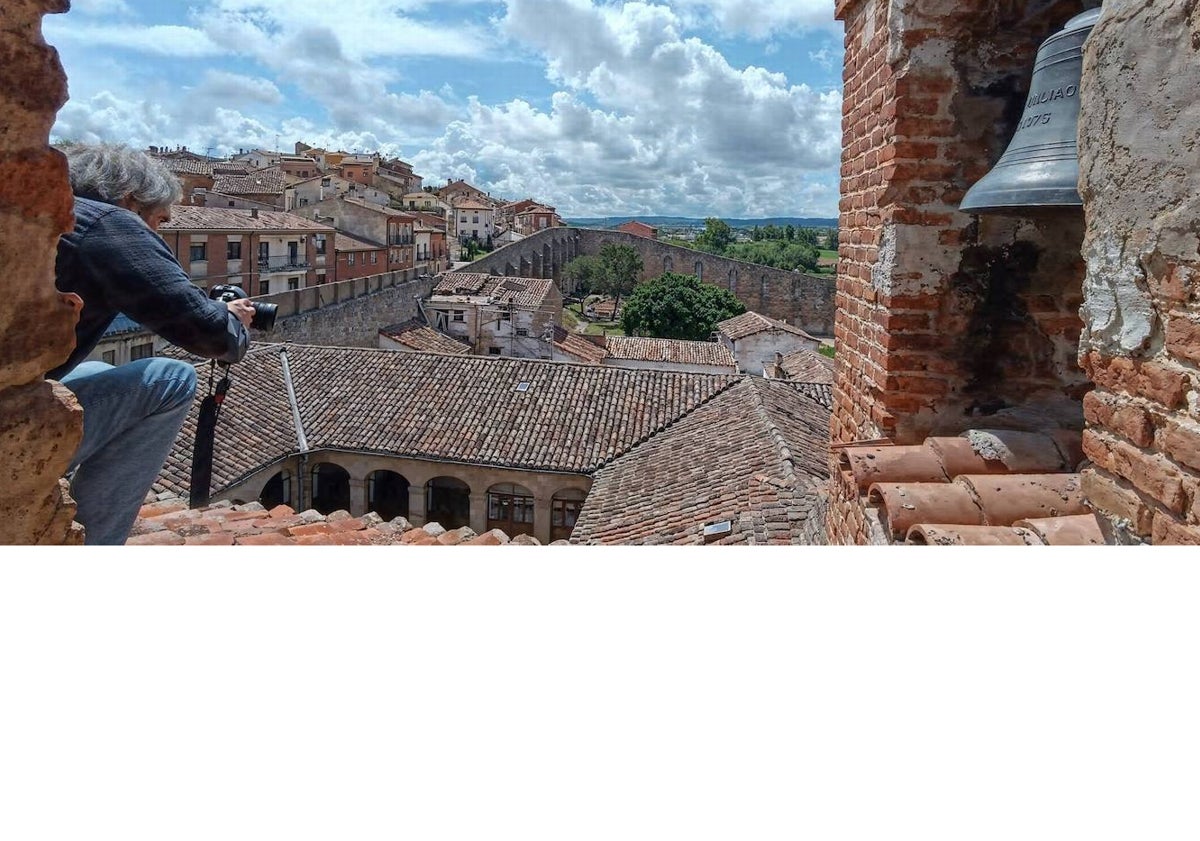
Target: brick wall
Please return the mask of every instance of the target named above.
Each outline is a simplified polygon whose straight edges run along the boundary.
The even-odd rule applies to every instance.
[[[73,226],[72,203],[65,158],[48,147],[49,133],[57,112],[67,99],[66,80],[56,52],[40,35],[43,15],[67,11],[67,0],[5,0],[0,24],[0,386],[0,544],[58,544],[82,542],[81,530],[73,525],[74,505],[59,477],[64,474],[82,433],[82,414],[74,398],[61,385],[43,380],[43,373],[64,361],[74,346],[74,309],[60,302],[54,287],[54,266],[58,237]]]
[[[1023,110],[1037,47],[1087,4],[1080,2],[1011,2],[996,0],[967,4],[938,0],[839,0],[836,14],[845,24],[843,148],[835,338],[838,344],[831,437],[834,444],[885,438],[901,444],[916,443],[931,434],[955,434],[973,425],[1082,428],[1081,398],[1090,386],[1076,359],[1081,321],[1083,216],[1076,209],[1020,217],[964,214],[956,209],[966,190],[987,172],[1004,151]],[[866,528],[835,500],[830,515],[832,541],[866,542]]]
[[[1093,505],[1111,520],[1125,540],[1200,544],[1200,150],[1200,108],[1195,95],[1196,46],[1200,43],[1200,10],[1193,1],[1167,0],[1151,3],[1109,0],[1085,52],[1085,93],[1080,121],[1081,189],[1089,210],[1084,252],[1087,263],[1084,312],[1088,322],[1079,357],[1097,388],[1085,398],[1084,449],[1093,465],[1083,471],[1083,487]]]

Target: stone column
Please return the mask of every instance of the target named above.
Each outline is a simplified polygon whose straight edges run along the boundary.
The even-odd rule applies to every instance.
[[[364,478],[359,478],[352,475],[349,480],[350,502],[350,513],[356,517],[364,515],[367,511],[368,502],[367,495],[367,480]]]
[[[62,544],[82,542],[82,529],[73,522],[75,506],[61,480],[82,434],[82,413],[72,395],[60,385],[42,379],[45,372],[63,362],[74,347],[75,309],[59,300],[53,283],[58,237],[73,225],[71,192],[64,157],[48,147],[49,133],[57,112],[67,99],[66,79],[57,54],[40,36],[43,15],[68,11],[66,0],[6,0],[0,22],[0,437],[0,544]]]
[[[544,545],[551,543],[551,514],[553,494],[536,493],[534,498],[535,502],[534,536]]]
[[[470,508],[469,525],[471,529],[480,534],[488,530],[487,525],[487,494],[486,489],[480,489],[472,488],[470,498]]]

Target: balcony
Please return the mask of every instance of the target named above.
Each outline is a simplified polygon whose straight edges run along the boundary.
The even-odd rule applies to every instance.
[[[258,267],[260,272],[267,273],[295,271],[303,271],[309,269],[311,265],[306,256],[283,256],[258,259]]]
[[[415,239],[411,236],[391,236],[389,239],[388,245],[396,246],[401,245],[412,245]]]

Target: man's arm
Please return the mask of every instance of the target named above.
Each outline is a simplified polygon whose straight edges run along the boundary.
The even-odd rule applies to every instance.
[[[163,240],[132,212],[116,209],[100,218],[80,243],[76,256],[82,267],[96,279],[98,290],[108,306],[125,314],[170,342],[198,355],[227,362],[237,362],[246,354],[250,338],[241,318],[245,313],[232,311],[225,303],[211,300],[191,280]]]

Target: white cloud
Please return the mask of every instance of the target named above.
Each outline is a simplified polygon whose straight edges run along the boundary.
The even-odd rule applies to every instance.
[[[220,70],[208,69],[205,73],[200,84],[191,92],[191,96],[220,103],[258,103],[275,106],[283,101],[283,96],[278,87],[271,80],[260,77],[250,77]]]
[[[692,25],[706,23],[730,35],[745,35],[752,38],[763,39],[781,33],[834,26],[834,0],[675,0],[674,4]]]
[[[135,13],[126,0],[73,0],[70,11],[87,16],[131,16]]]
[[[108,47],[172,58],[197,58],[218,56],[227,52],[202,31],[191,27],[172,25],[156,25],[152,26],[99,24],[77,20],[68,21],[62,17],[48,17],[44,23],[46,38],[52,43],[64,42],[91,47]]]

